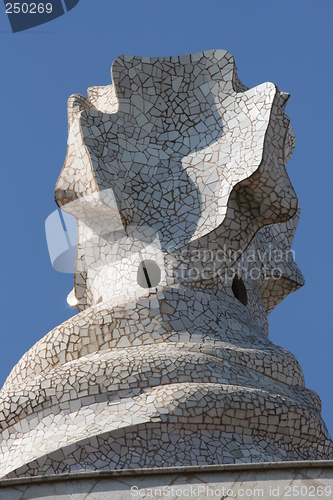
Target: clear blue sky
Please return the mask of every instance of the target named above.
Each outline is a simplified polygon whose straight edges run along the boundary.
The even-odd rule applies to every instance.
[[[333,398],[332,257],[332,143],[333,139],[332,72],[332,49],[333,1],[281,0],[275,2],[264,0],[117,0],[80,0],[78,6],[65,15],[49,23],[22,33],[12,34],[2,4],[0,18],[1,67],[1,225],[2,233],[1,256],[1,324],[0,385],[25,351],[54,327],[73,315],[74,311],[67,306],[66,297],[73,285],[73,276],[57,273],[51,267],[46,244],[44,226],[45,219],[56,207],[53,198],[53,190],[66,155],[67,126],[66,101],[72,93],[86,94],[87,86],[110,84],[110,67],[113,60],[122,53],[152,56],[181,54],[216,48],[226,49],[234,55],[241,80],[249,87],[269,80],[292,95],[286,108],[297,136],[296,152],[288,165],[289,174],[301,204],[302,214],[294,242],[296,260],[306,279],[305,287],[287,298],[270,316],[270,339],[294,353],[303,368],[307,387],[316,391],[322,399],[324,420],[333,436]]]

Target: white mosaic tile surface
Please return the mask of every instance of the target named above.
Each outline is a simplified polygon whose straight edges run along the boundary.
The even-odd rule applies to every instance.
[[[316,393],[305,388],[302,370],[293,355],[269,341],[267,314],[287,295],[305,284],[301,273],[289,253],[301,209],[285,168],[295,146],[295,136],[284,110],[288,95],[269,82],[250,89],[239,83],[232,55],[220,50],[167,58],[120,57],[112,64],[112,85],[88,89],[88,99],[77,95],[68,100],[69,131],[67,157],[54,194],[59,207],[78,218],[78,245],[74,288],[67,301],[80,312],[47,334],[25,354],[11,372],[0,394],[0,477],[26,476],[83,470],[333,458],[333,445],[320,415],[322,405]],[[236,272],[240,279],[235,290],[233,278]]]

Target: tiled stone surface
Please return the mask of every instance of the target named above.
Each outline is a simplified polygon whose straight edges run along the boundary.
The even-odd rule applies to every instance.
[[[52,497],[61,500],[72,498],[78,500],[131,500],[135,498],[174,499],[180,500],[189,498],[201,500],[206,500],[214,498],[226,500],[248,498],[252,500],[262,499],[267,500],[275,498],[279,500],[298,497],[308,500],[321,498],[333,499],[333,466],[329,467],[317,468],[254,470],[248,470],[205,472],[196,471],[183,473],[152,475],[136,475],[113,477],[79,477],[47,482],[17,485],[0,485],[0,500],[47,500]]]
[[[233,58],[228,52],[218,50],[172,58],[143,58],[123,56],[117,59],[112,66],[113,84],[107,87],[94,87],[88,90],[88,100],[80,96],[72,96],[68,102],[69,134],[67,157],[55,193],[57,203],[78,218],[80,247],[77,256],[75,292],[80,310],[100,299],[101,290],[111,295],[129,292],[129,288],[135,288],[137,263],[127,261],[138,253],[138,238],[129,233],[121,244],[98,237],[108,231],[112,232],[122,224],[126,226],[147,224],[158,233],[168,274],[164,281],[169,285],[178,281],[180,261],[182,265],[182,281],[186,279],[195,284],[217,285],[226,263],[214,259],[214,274],[207,279],[200,275],[196,281],[190,278],[199,263],[193,261],[199,251],[215,254],[221,249],[243,252],[259,228],[275,223],[267,229],[274,245],[277,235],[294,233],[297,222],[297,200],[285,169],[285,163],[292,154],[295,137],[284,110],[288,96],[269,82],[249,90],[239,82]],[[289,266],[281,266],[283,277],[279,280],[266,278],[264,300],[269,310],[291,291],[303,284],[303,279],[293,261]],[[91,255],[99,262],[99,271],[91,266]],[[122,265],[126,258],[127,281]],[[104,200],[112,189],[112,200]],[[93,232],[89,229],[95,216]]]
[[[304,284],[301,273],[289,253],[299,216],[299,205],[285,168],[296,141],[284,109],[288,96],[270,82],[248,90],[239,82],[232,57],[226,51],[213,51],[180,57],[160,58],[119,57],[112,66],[113,85],[88,89],[88,99],[73,95],[68,102],[69,130],[67,157],[55,190],[57,204],[77,217],[79,238],[74,288],[69,301],[80,309],[78,314],[50,332],[24,355],[9,375],[0,394],[0,477],[23,477],[84,470],[117,469],[332,458],[333,446],[320,414],[321,404],[317,394],[305,388],[302,370],[293,355],[269,341],[267,315],[284,297]],[[142,285],[144,262],[159,269],[157,284]],[[234,274],[239,276],[243,289],[235,287]]]

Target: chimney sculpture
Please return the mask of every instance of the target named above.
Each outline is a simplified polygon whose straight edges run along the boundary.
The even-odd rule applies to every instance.
[[[88,99],[76,94],[68,100],[69,137],[66,160],[55,188],[55,200],[61,209],[75,216],[78,222],[78,242],[75,272],[75,285],[67,300],[80,312],[50,332],[24,355],[9,375],[0,394],[0,469],[2,478],[44,475],[64,472],[258,462],[333,459],[333,446],[321,416],[321,402],[314,392],[305,388],[302,370],[293,355],[269,340],[267,316],[283,299],[305,283],[290,249],[300,212],[298,201],[285,167],[294,149],[295,137],[284,108],[290,95],[268,82],[250,89],[239,82],[233,57],[226,51],[217,50],[176,57],[149,57],[121,56],[112,63],[112,85],[88,88]]]

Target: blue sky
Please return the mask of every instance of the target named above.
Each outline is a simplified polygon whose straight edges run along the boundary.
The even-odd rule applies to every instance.
[[[302,213],[293,247],[296,253],[296,260],[306,279],[306,286],[290,296],[269,316],[271,340],[289,350],[296,356],[303,369],[307,387],[318,392],[323,404],[323,416],[329,430],[333,436],[333,382],[332,274],[332,210],[331,206],[333,114],[331,91],[332,81],[332,47],[333,1],[283,0],[276,2],[264,0],[117,0],[80,0],[78,6],[65,15],[45,25],[13,35],[2,5],[0,17],[2,119],[1,124],[1,218],[2,234],[1,257],[1,324],[0,385],[24,352],[49,331],[75,313],[66,303],[66,297],[73,285],[73,276],[57,273],[51,267],[47,250],[44,227],[45,219],[56,208],[53,197],[53,190],[66,155],[67,127],[66,102],[72,93],[86,94],[87,86],[109,84],[111,62],[122,53],[152,56],[181,54],[217,48],[226,49],[234,55],[240,78],[248,87],[268,81],[276,83],[280,90],[291,94],[287,108],[297,139],[296,151],[288,165],[288,171],[301,204]]]

